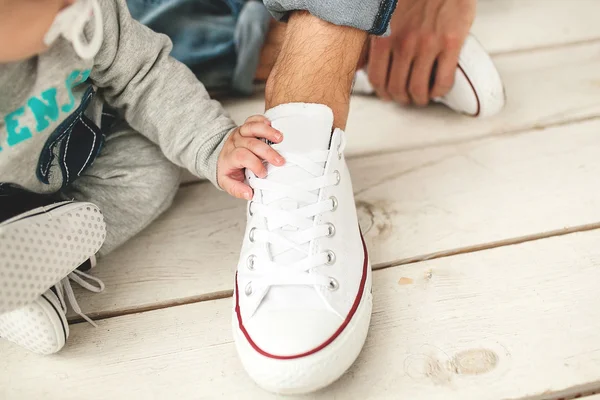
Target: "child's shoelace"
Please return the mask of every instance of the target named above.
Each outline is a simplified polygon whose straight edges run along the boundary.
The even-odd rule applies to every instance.
[[[94,326],[97,327],[96,323],[86,315],[82,311],[76,299],[71,285],[71,281],[75,282],[85,289],[95,293],[99,293],[103,291],[105,287],[104,283],[99,279],[88,274],[78,270],[75,270],[55,285],[56,291],[60,301],[66,308],[65,295],[68,300],[68,302],[75,313]]]

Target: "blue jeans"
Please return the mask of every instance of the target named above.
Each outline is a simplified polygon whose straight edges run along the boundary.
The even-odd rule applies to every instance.
[[[260,52],[268,31],[270,17],[269,12],[277,19],[285,19],[288,12],[292,10],[305,10],[322,19],[337,25],[351,26],[376,35],[386,34],[389,30],[389,22],[397,0],[264,0],[266,7],[258,1],[252,0],[126,0],[133,17],[157,32],[164,33],[170,37],[174,45],[172,55],[191,69],[208,90],[234,92],[241,94],[251,94],[253,90],[253,81],[258,65]]]
[[[243,94],[252,94],[254,77],[258,66],[260,52],[269,27],[270,15],[261,2],[240,0],[126,0],[133,17],[156,32],[163,33],[169,36],[173,43],[172,56],[187,65],[210,91],[231,91]]]
[[[312,15],[336,25],[349,26],[362,30],[374,35],[384,35],[389,33],[389,23],[393,12],[397,4],[397,0],[263,0],[266,6],[274,17],[280,20],[285,18],[290,11],[297,10],[302,10],[309,11]]]

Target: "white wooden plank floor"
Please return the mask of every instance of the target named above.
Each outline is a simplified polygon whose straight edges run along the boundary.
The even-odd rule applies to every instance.
[[[348,151],[360,219],[374,266],[374,312],[369,339],[357,363],[339,382],[308,399],[569,399],[578,396],[592,400],[600,389],[600,293],[597,289],[600,273],[600,24],[595,23],[600,10],[599,0],[481,0],[473,31],[492,54],[505,82],[509,101],[502,115],[481,121],[457,115],[441,107],[405,109],[370,98],[355,98],[351,108]],[[126,246],[101,262],[96,273],[108,285],[104,294],[78,293],[83,310],[100,319],[98,330],[80,322],[72,325],[70,343],[61,354],[44,358],[28,354],[5,342],[0,342],[0,399],[215,399],[274,399],[254,386],[241,369],[230,334],[231,285],[245,218],[245,205],[209,187],[207,183],[192,182],[182,188],[172,209]],[[262,98],[226,104],[236,121],[262,111]]]
[[[594,120],[545,130],[528,131],[518,135],[502,136],[455,145],[353,159],[350,163],[360,220],[370,251],[371,261],[375,268],[412,259],[428,258],[432,253],[455,251],[462,248],[541,234],[600,222],[600,190],[591,190],[600,175],[600,139],[600,120]],[[97,273],[108,286],[102,295],[83,292],[80,302],[92,316],[114,315],[123,311],[208,298],[213,294],[232,290],[233,269],[237,263],[240,242],[245,228],[245,204],[212,190],[207,183],[183,187],[172,210],[127,246],[107,259]]]
[[[374,313],[369,338],[359,360],[341,381],[311,398],[318,399],[484,399],[516,398],[537,395],[548,399],[554,393],[574,394],[600,387],[600,364],[598,331],[600,327],[600,292],[597,288],[600,277],[600,230],[595,230],[379,270],[374,273]],[[230,331],[231,298],[225,298],[103,320],[97,330],[83,323],[73,326],[71,344],[61,355],[45,358],[32,357],[13,347],[3,346],[0,361],[0,398],[72,398],[143,399],[184,398],[273,399],[252,384],[237,359]]]

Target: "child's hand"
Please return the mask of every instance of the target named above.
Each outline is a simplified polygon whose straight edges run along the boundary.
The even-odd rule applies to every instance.
[[[263,178],[268,174],[262,159],[276,166],[282,166],[286,161],[272,147],[259,138],[266,139],[274,143],[280,143],[283,139],[282,133],[271,127],[271,123],[266,117],[258,115],[249,118],[229,136],[218,158],[217,173],[218,183],[223,190],[235,197],[242,199],[250,200],[253,195],[253,189],[244,183],[245,177],[245,171],[246,167],[259,177]]]

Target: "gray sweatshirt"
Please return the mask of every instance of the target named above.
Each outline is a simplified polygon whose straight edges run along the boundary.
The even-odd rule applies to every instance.
[[[61,153],[53,143],[59,140],[56,132],[63,131],[73,119],[72,115],[89,102],[84,114],[99,127],[104,104],[110,105],[137,131],[158,145],[169,160],[197,175],[204,176],[216,184],[216,167],[218,156],[227,133],[235,126],[218,102],[210,99],[204,87],[186,67],[169,56],[172,45],[166,36],[157,34],[132,19],[124,0],[98,0],[102,10],[104,39],[101,49],[93,60],[82,60],[75,52],[71,43],[61,38],[46,52],[30,59],[10,64],[0,64],[0,184],[9,184],[40,193],[56,192],[64,183],[64,169],[60,169]],[[92,89],[98,91],[94,97]]]

